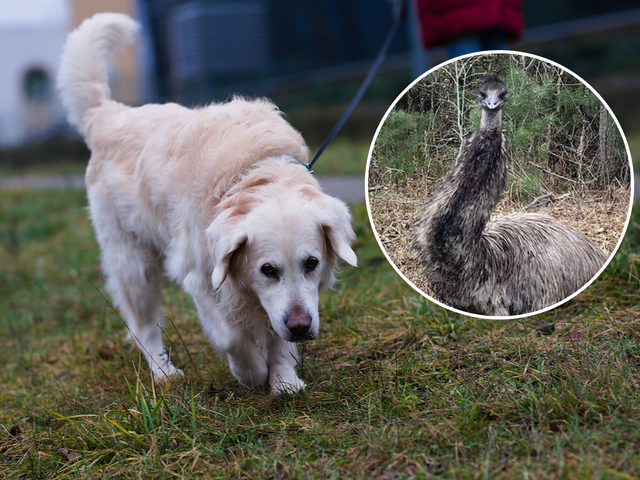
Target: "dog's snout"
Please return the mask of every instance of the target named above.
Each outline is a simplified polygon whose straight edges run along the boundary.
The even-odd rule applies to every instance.
[[[312,323],[312,317],[305,309],[300,306],[294,306],[286,315],[285,320],[285,324],[292,336],[292,341],[309,340],[313,338],[310,334],[310,330]]]

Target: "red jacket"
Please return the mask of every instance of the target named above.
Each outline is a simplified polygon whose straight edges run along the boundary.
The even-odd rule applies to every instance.
[[[509,40],[513,41],[519,39],[523,28],[522,5],[521,0],[415,0],[417,4],[417,12],[421,27],[422,42],[425,47],[444,44],[451,40],[461,36],[494,28],[499,28],[505,31]]]

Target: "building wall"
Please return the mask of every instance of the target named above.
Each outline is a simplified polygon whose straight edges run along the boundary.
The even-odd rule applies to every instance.
[[[33,29],[27,28],[6,29],[0,30],[0,58],[2,58],[2,67],[0,71],[0,145],[12,145],[20,142],[27,136],[42,133],[55,124],[63,122],[64,114],[55,89],[55,81],[58,60],[62,52],[62,48],[67,31],[62,27],[57,27]],[[40,98],[29,98],[26,83],[28,73],[35,70],[43,72],[46,76],[46,90]]]
[[[67,34],[85,19],[98,12],[108,11],[125,13],[135,17],[135,0],[43,0],[32,4],[39,9],[35,10],[27,8],[17,9],[20,14],[11,16],[11,12],[0,12],[0,56],[2,63],[0,70],[0,147],[11,146],[45,137],[62,129],[66,124],[65,115],[56,86],[58,66]],[[127,48],[110,66],[110,83],[113,99],[134,105],[139,103],[139,89],[138,52],[135,46]]]
[[[227,98],[230,92],[248,95],[270,95],[273,91],[293,88],[306,83],[321,69],[361,62],[368,62],[376,56],[393,20],[391,4],[386,0],[316,0],[304,2],[296,0],[243,0],[239,1],[201,0],[138,0],[148,13],[151,36],[154,43],[155,76],[159,101],[175,101],[188,105],[197,105]],[[402,26],[389,50],[391,54],[407,51],[406,28]]]

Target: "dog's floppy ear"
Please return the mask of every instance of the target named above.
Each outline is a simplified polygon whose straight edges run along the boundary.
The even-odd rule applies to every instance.
[[[236,228],[230,227],[229,222],[214,222],[214,223],[208,227],[207,232],[213,255],[213,272],[211,278],[213,288],[217,289],[223,284],[229,272],[230,261],[234,253],[244,246],[247,240],[247,235],[245,231],[237,227]]]
[[[329,250],[333,252],[336,256],[352,266],[357,267],[357,256],[351,247],[351,243],[355,238],[355,234],[351,225],[351,216],[345,204],[340,200],[327,196],[324,202],[328,203],[322,210],[320,222],[323,229]]]
[[[245,236],[234,239],[228,243],[227,247],[215,253],[214,268],[211,279],[213,288],[216,289],[220,287],[227,277],[231,258],[235,252],[243,246],[247,239],[247,237]]]

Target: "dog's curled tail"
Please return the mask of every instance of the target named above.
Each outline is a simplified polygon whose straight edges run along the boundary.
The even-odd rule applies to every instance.
[[[99,13],[86,20],[73,32],[68,36],[63,52],[57,80],[64,105],[68,113],[68,121],[84,135],[84,125],[83,118],[87,109],[110,97],[110,91],[108,83],[108,60],[111,55],[136,39],[139,29],[139,25],[127,15],[115,13]]]

